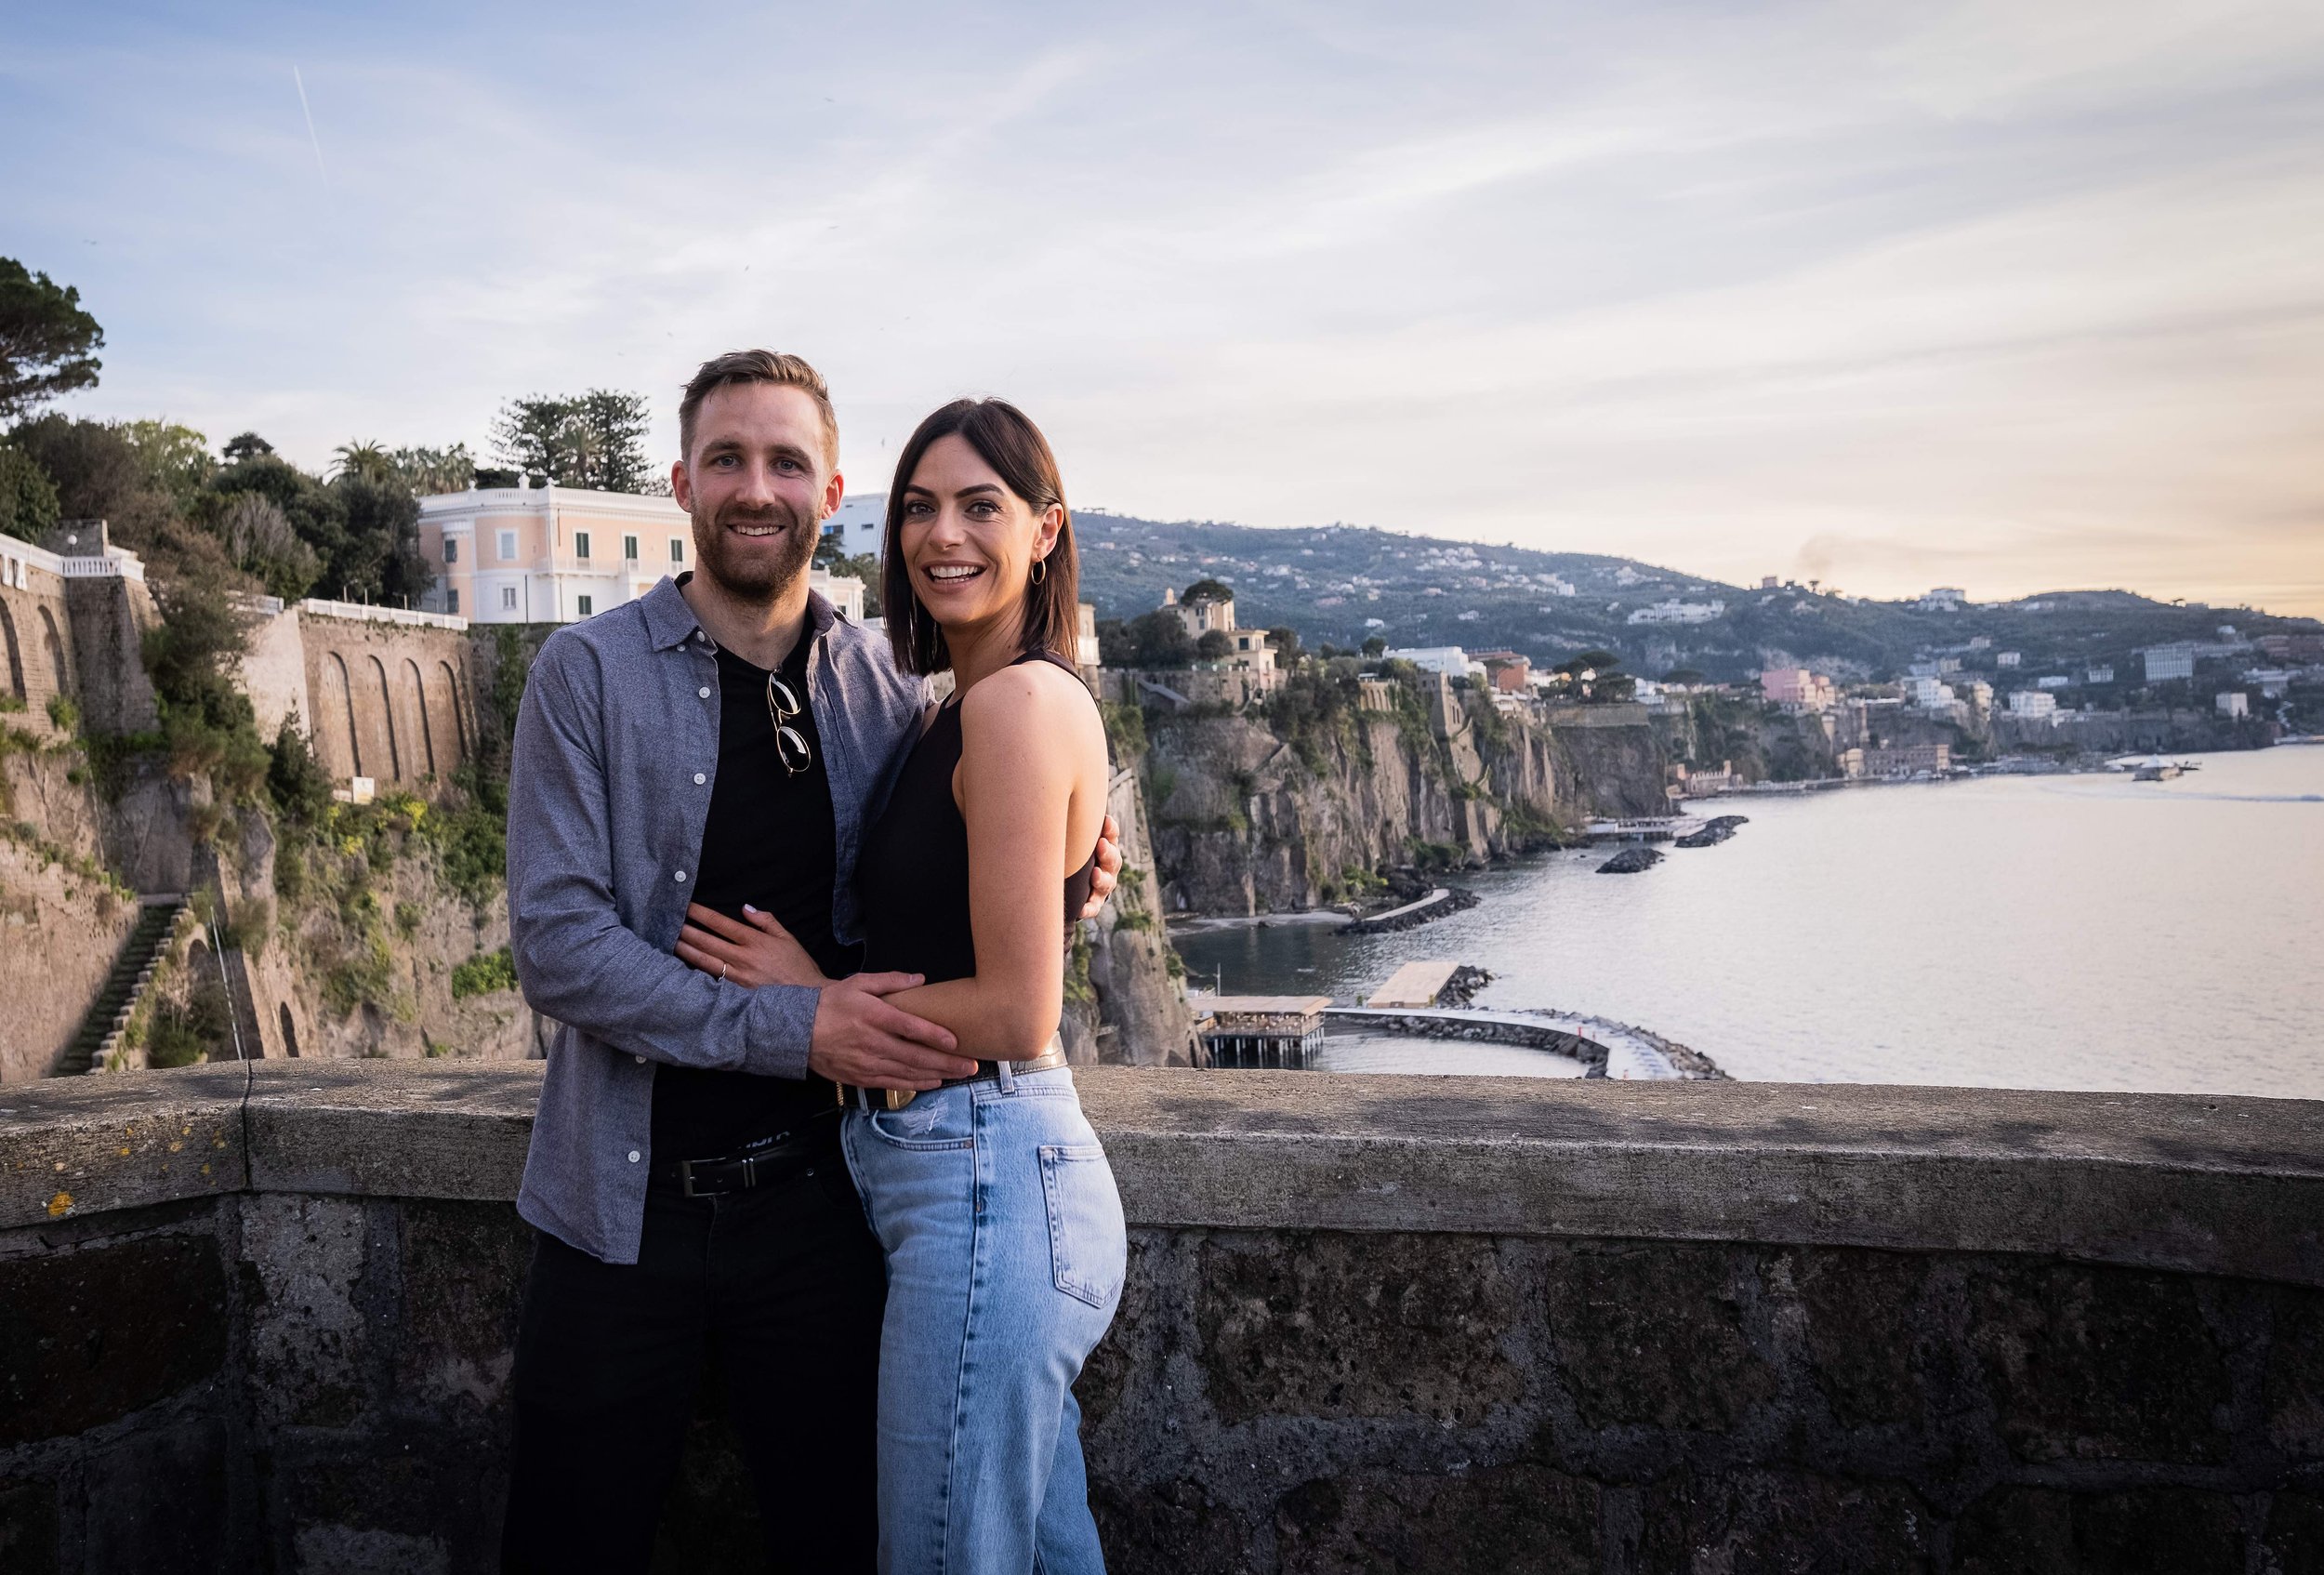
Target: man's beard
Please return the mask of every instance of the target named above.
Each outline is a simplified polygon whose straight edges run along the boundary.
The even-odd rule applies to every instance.
[[[816,543],[816,532],[786,505],[763,510],[746,510],[728,506],[717,518],[706,521],[698,512],[692,516],[698,570],[726,592],[742,600],[761,603],[774,601],[807,568]],[[730,524],[746,523],[782,525],[782,534],[772,539],[776,551],[749,553],[727,530]]]

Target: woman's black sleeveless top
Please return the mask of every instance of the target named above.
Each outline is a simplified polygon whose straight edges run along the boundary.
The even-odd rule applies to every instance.
[[[919,973],[931,983],[971,977],[977,972],[971,917],[967,829],[953,794],[953,776],[963,749],[957,694],[948,698],[914,746],[881,814],[865,836],[857,863],[857,885],[865,931],[865,971]],[[1071,920],[1087,905],[1095,860],[1091,859],[1064,882],[1060,920]],[[1010,666],[1045,658],[1072,672],[1072,666],[1051,652],[1029,652]]]

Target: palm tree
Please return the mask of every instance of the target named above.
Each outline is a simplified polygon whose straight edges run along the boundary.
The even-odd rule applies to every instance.
[[[334,477],[352,476],[374,483],[390,483],[398,478],[393,459],[384,446],[375,442],[350,442],[335,449]]]

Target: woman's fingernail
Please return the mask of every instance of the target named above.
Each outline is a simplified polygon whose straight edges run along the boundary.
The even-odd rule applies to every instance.
[[[751,905],[746,903],[743,905],[743,910],[746,913],[756,913],[758,910]]]

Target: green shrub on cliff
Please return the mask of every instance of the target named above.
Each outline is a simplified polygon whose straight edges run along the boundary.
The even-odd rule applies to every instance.
[[[474,996],[517,989],[518,980],[509,948],[504,946],[492,953],[479,953],[454,968],[451,986],[452,997],[456,1000]]]

